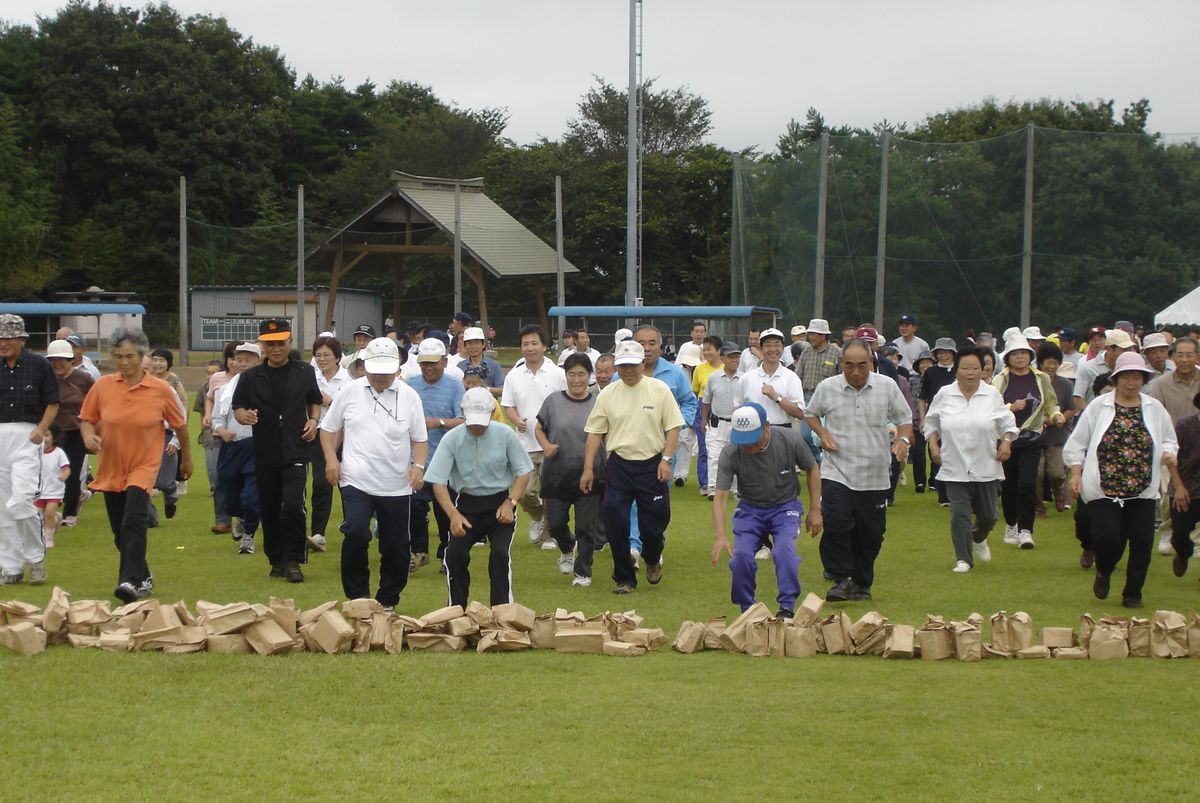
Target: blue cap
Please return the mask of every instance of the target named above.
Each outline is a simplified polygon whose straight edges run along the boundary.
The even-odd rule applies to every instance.
[[[735,410],[732,415],[732,427],[729,440],[736,445],[750,445],[758,442],[762,435],[763,429],[767,422],[767,415],[765,409],[759,404],[752,402],[748,402]]]

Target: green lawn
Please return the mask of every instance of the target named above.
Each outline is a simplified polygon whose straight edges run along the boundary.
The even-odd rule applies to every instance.
[[[1135,659],[1109,663],[1072,661],[900,662],[872,657],[820,656],[807,660],[759,659],[716,652],[687,656],[665,651],[630,660],[549,652],[445,655],[410,654],[249,656],[120,654],[57,647],[29,659],[0,650],[2,747],[6,799],[287,798],[588,798],[874,798],[1159,798],[1186,794],[1200,661]],[[1090,597],[1090,575],[1079,569],[1069,514],[1054,514],[1037,525],[1037,549],[1021,553],[993,536],[993,561],[966,575],[953,575],[946,510],[901,487],[878,568],[874,602],[846,605],[855,616],[874,608],[895,621],[919,625],[927,612],[961,619],[972,611],[1027,610],[1035,625],[1076,625],[1079,613],[1121,613],[1119,601],[1102,604]],[[549,554],[529,546],[522,527],[512,555],[517,599],[542,613],[560,606],[592,612],[633,607],[672,636],[682,619],[737,613],[728,600],[729,570],[709,566],[710,506],[691,485],[675,491],[663,583],[617,599],[610,592],[608,552],[597,556],[595,586],[572,589]],[[271,594],[294,596],[302,608],[340,595],[336,535],[328,553],[313,556],[303,586],[269,580],[263,555],[239,556],[229,537],[209,535],[211,505],[203,478],[196,478],[175,519],[152,531],[150,558],[160,599],[265,601]],[[44,605],[54,583],[78,598],[109,598],[115,580],[116,556],[96,499],[77,528],[64,529],[48,560],[51,585],[7,588],[4,595]],[[1156,556],[1145,594],[1148,616],[1156,607],[1186,611],[1200,600],[1196,577],[1173,578],[1168,559]],[[400,603],[401,612],[419,614],[445,603],[445,579],[430,566],[415,574]],[[801,576],[806,590],[824,591],[816,542],[803,538]],[[760,597],[774,607],[774,574],[762,564]],[[485,599],[486,570],[477,567],[475,597]]]

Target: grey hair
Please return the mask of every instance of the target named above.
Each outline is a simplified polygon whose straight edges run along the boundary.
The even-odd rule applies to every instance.
[[[149,343],[147,337],[142,329],[138,328],[129,328],[121,327],[116,329],[111,333],[110,338],[111,348],[115,348],[123,343],[127,343],[133,347],[140,355],[144,356],[149,349]]]
[[[660,329],[656,326],[646,323],[642,323],[635,327],[634,334],[644,330],[649,330],[655,332],[661,343],[662,334]]]

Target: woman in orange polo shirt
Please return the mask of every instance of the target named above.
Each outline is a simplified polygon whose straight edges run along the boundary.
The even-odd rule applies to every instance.
[[[103,492],[110,523],[120,555],[119,581],[113,595],[127,603],[152,594],[153,579],[146,562],[146,538],[150,491],[153,487],[161,464],[164,423],[178,433],[180,442],[180,475],[185,479],[191,476],[192,466],[186,418],[175,393],[167,383],[152,376],[142,369],[142,359],[150,345],[141,329],[121,329],[112,333],[112,360],[118,372],[100,378],[85,397],[80,416],[80,425],[86,447],[99,455],[99,467],[90,489]]]

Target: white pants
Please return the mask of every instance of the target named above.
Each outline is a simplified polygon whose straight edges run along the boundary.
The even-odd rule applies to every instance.
[[[25,563],[39,563],[44,560],[45,550],[39,519],[34,502],[39,486],[40,464],[40,447],[28,439],[36,426],[24,423],[0,423],[0,492],[0,571],[12,575],[23,574]]]
[[[708,462],[708,493],[715,493],[719,458],[722,450],[728,443],[732,425],[730,421],[720,421],[718,427],[706,426],[705,433]],[[736,493],[736,477],[731,488],[731,493]]]
[[[673,478],[680,478],[686,481],[689,475],[691,459],[696,445],[696,431],[690,426],[686,426],[680,429],[674,456],[674,463]]]

